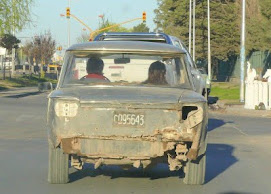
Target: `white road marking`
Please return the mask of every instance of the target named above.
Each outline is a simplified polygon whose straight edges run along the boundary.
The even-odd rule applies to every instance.
[[[224,126],[227,126],[235,129],[240,133],[244,135],[248,136],[248,134],[244,132],[234,124],[233,123],[229,123],[225,122]],[[213,118],[223,120],[224,122],[224,119],[220,118],[216,115],[212,115]]]
[[[235,129],[242,134],[248,136],[248,134],[244,132],[239,128],[235,125],[233,124],[231,124],[234,129]]]

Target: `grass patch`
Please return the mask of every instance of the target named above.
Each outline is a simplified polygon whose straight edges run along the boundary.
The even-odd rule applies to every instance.
[[[11,88],[20,87],[26,87],[37,86],[39,82],[48,82],[57,83],[57,80],[53,80],[46,78],[39,78],[38,76],[34,75],[33,74],[30,78],[28,75],[23,75],[25,76],[21,76],[13,78],[7,78],[4,80],[0,80],[0,90],[3,90]]]
[[[210,95],[212,96],[219,97],[219,100],[225,100],[230,103],[235,103],[239,102],[240,92],[240,87],[239,85],[235,83],[223,82],[216,82],[212,83],[212,86]]]

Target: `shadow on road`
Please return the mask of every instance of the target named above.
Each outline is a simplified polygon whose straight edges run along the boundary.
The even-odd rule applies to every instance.
[[[121,167],[117,166],[110,165],[106,166],[103,166],[98,169],[94,169],[94,166],[89,164],[85,164],[83,170],[74,172],[70,174],[70,182],[74,182],[78,180],[82,179],[85,177],[96,177],[101,175],[106,176],[110,176],[112,180],[113,179],[126,177],[133,178],[148,178],[152,180],[163,178],[172,177],[179,177],[183,179],[184,175],[182,172],[178,171],[171,172],[166,164],[159,164],[156,166],[150,169],[145,170],[141,168],[140,169],[132,168],[128,169],[130,170],[123,170]]]
[[[3,97],[7,98],[21,98],[31,96],[38,95],[42,93],[38,91],[36,92],[30,92],[18,94],[6,96]]]
[[[234,156],[233,155],[234,147],[230,145],[224,144],[208,144],[207,151],[206,172],[205,182],[207,183],[214,179],[214,178],[218,176],[228,169],[231,166],[237,162],[238,162],[238,159]]]
[[[83,170],[76,171],[70,174],[70,182],[74,182],[87,177],[96,177],[101,175],[108,176],[112,179],[124,177],[135,178],[148,178],[152,180],[170,177],[176,177],[183,178],[185,174],[181,171],[177,171],[171,172],[166,164],[160,164],[150,169],[145,170],[141,169],[132,168],[128,170],[124,170],[117,166],[103,166],[100,168],[95,170],[93,165],[85,164]],[[206,184],[212,180],[228,169],[231,166],[238,161],[232,154],[234,149],[232,146],[224,144],[208,144],[207,151],[207,155],[206,178]]]
[[[229,122],[225,122],[224,120],[219,119],[209,118],[208,123],[208,131],[211,131],[224,125],[228,123],[235,123],[230,121]]]

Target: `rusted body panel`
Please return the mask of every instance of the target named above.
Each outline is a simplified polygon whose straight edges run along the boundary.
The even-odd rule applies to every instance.
[[[164,97],[161,88],[159,97],[154,98],[150,98],[150,94],[156,93],[156,89],[152,91],[148,88],[145,93],[141,88],[141,96],[135,96],[125,100],[121,94],[122,88],[119,91],[115,86],[114,90],[102,88],[103,93],[105,97],[98,96],[98,88],[90,90],[82,89],[64,90],[51,93],[49,97],[48,119],[49,131],[49,138],[51,142],[55,147],[61,145],[65,153],[82,157],[85,161],[97,163],[103,158],[103,164],[107,163],[110,164],[114,161],[119,161],[115,164],[133,164],[137,161],[145,161],[146,165],[151,163],[153,159],[163,156],[168,152],[174,150],[182,143],[191,143],[185,154],[185,157],[178,156],[184,160],[191,159],[196,159],[199,155],[204,153],[206,148],[201,146],[202,142],[205,140],[207,119],[206,110],[206,103],[202,97],[200,102],[196,93],[186,90],[174,89],[168,90],[167,88]],[[144,113],[146,116],[146,122],[143,127],[121,127],[113,125],[113,115],[114,111],[126,111],[134,113]],[[63,102],[76,103],[77,112],[67,116],[60,117],[56,115],[56,108],[55,103]],[[118,98],[122,99],[123,104],[113,100],[109,103],[107,98],[111,92],[118,93]],[[197,107],[197,110],[185,113],[183,106],[190,107],[190,106]],[[91,91],[94,90],[93,95],[86,95],[82,97],[78,97],[72,94],[88,93],[85,91]],[[170,162],[174,163],[173,168],[179,163],[170,158]],[[162,99],[167,99],[167,103],[157,103]],[[127,91],[133,91],[133,88],[126,88]],[[146,103],[134,103],[139,101]],[[70,94],[65,97],[65,93]],[[125,96],[129,95],[126,91]],[[152,99],[147,102],[147,99]],[[67,97],[74,96],[74,98]]]

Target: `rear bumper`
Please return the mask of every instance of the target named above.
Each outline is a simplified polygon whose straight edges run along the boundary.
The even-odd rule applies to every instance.
[[[70,154],[74,154],[78,156],[83,156],[89,158],[105,158],[120,159],[124,158],[137,159],[149,159],[159,157],[164,155],[164,153],[170,150],[174,150],[177,144],[181,142],[192,142],[193,140],[192,136],[187,136],[184,138],[179,138],[179,141],[161,139],[161,137],[98,137],[77,137],[61,138],[61,146],[65,153]]]

